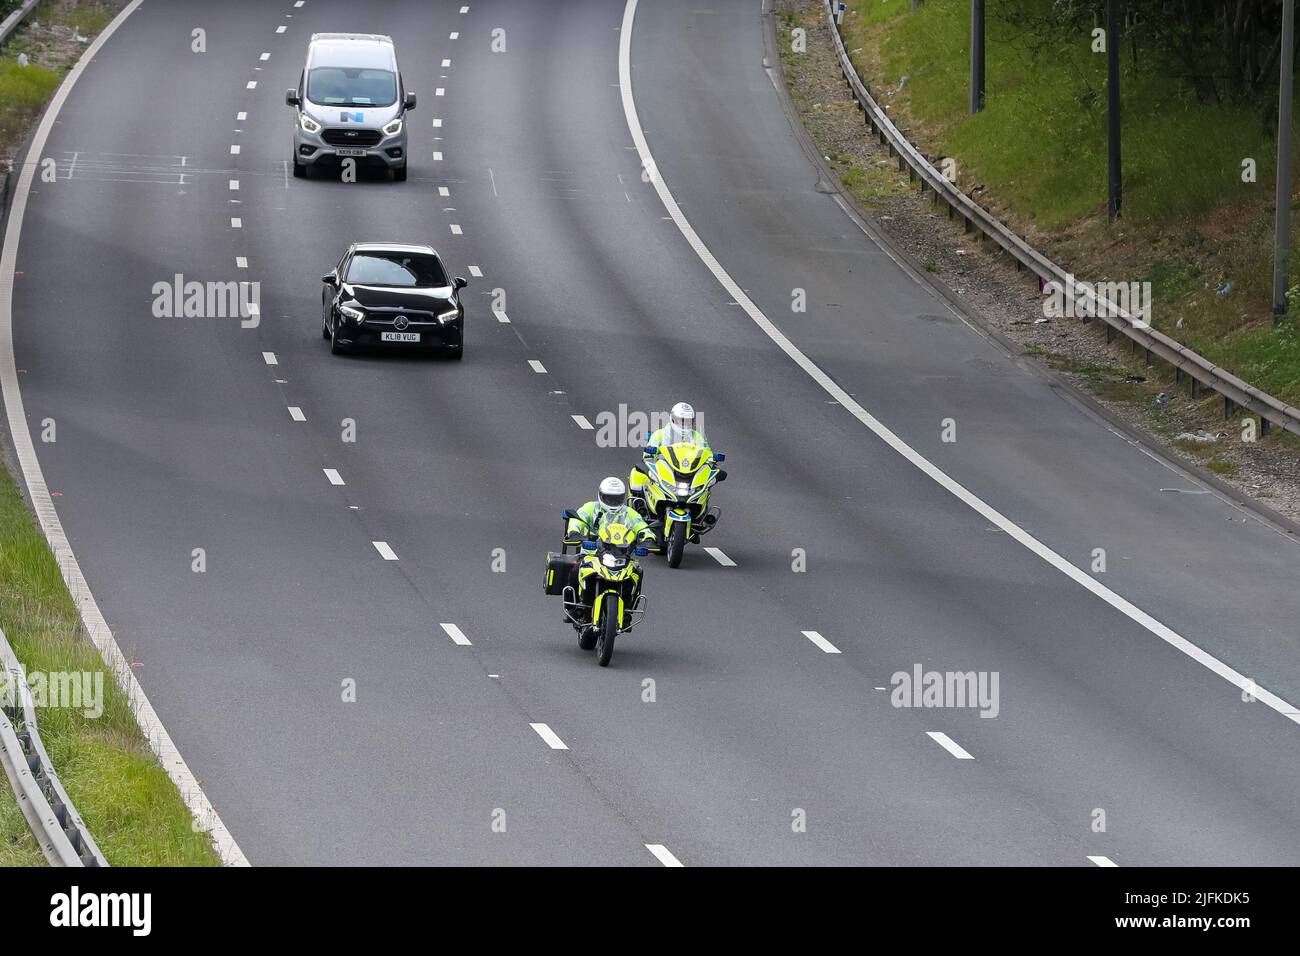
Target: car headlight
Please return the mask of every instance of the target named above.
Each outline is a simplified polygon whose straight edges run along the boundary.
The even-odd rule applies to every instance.
[[[396,135],[401,132],[403,125],[402,117],[398,117],[382,128],[385,135],[390,136]]]
[[[453,308],[437,314],[437,319],[440,324],[445,324],[454,320],[460,316],[460,312],[459,308]]]
[[[310,134],[316,134],[322,129],[322,125],[305,113],[299,113],[299,123],[302,130]]]
[[[349,306],[340,306],[339,310],[341,314],[355,322],[359,323],[365,319],[365,313],[363,310]]]
[[[612,569],[622,567],[626,562],[626,560],[617,556],[610,552],[606,552],[601,559],[603,565],[608,568]]]

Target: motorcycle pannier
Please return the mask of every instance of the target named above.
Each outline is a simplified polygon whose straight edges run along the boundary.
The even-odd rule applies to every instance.
[[[545,593],[549,595],[559,595],[563,592],[563,588],[570,583],[572,570],[579,560],[579,555],[550,552],[547,557],[547,565],[544,586]]]

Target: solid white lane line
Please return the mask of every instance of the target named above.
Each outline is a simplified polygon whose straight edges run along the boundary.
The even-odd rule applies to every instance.
[[[546,370],[543,364],[537,360],[533,359],[529,361],[529,365],[535,373],[541,374],[545,374]]]
[[[238,217],[231,217],[230,224],[232,228],[242,228],[242,219]]]
[[[663,866],[674,868],[680,868],[684,866],[663,844],[645,844],[646,849],[650,851]]]
[[[651,171],[650,181],[677,227],[716,279],[766,335],[837,402],[912,465],[1037,556],[1148,631],[1292,721],[1300,725],[1300,708],[1269,692],[1082,571],[965,488],[906,443],[872,415],[789,340],[754,303],[716,259],[687,220],[658,171],[641,127],[631,89],[630,58],[632,31],[638,0],[627,0],[620,35],[619,81],[626,120],[644,169]]]
[[[589,420],[584,416],[579,414],[574,414],[570,416],[574,422],[582,429],[587,430],[592,430],[593,427]]]
[[[954,741],[944,733],[940,732],[927,732],[927,735],[951,754],[958,759],[973,759],[972,755]]]
[[[345,482],[337,470],[330,468],[326,468],[322,470],[332,486],[344,486]]]
[[[530,723],[530,727],[553,749],[558,750],[569,750],[567,746],[546,723]]]
[[[507,313],[503,310],[493,310],[495,316],[500,323],[507,324],[511,323]]]
[[[481,268],[475,265],[470,265],[468,268],[471,276],[476,277],[482,277],[483,274]]]
[[[278,365],[278,361],[274,352],[268,351],[264,351],[261,353],[265,363],[269,366],[273,366]]]
[[[719,548],[705,546],[704,550],[709,554],[721,565],[725,567],[731,567],[736,566],[736,562],[731,559],[723,552]]]
[[[810,631],[806,630],[801,632],[802,634],[824,652],[830,654],[837,654],[841,653],[839,649],[816,631]]]
[[[1097,856],[1091,855],[1086,858],[1098,867],[1109,868],[1113,868],[1119,866],[1106,856]]]
[[[450,224],[450,230],[453,235],[459,235],[463,234],[462,227],[458,224]]]
[[[300,422],[305,422],[306,420],[305,416],[300,407],[296,406],[288,406],[288,411],[293,421]]]
[[[453,640],[455,644],[463,646],[471,646],[471,642],[456,624],[452,623],[441,623],[440,625],[447,635]]]
[[[372,541],[372,544],[385,561],[394,561],[398,560],[397,556],[387,542],[383,541]]]
[[[248,866],[248,861],[203,790],[135,676],[131,662],[124,655],[87,582],[55,508],[35,450],[24,409],[13,348],[12,295],[20,239],[36,163],[24,163],[13,172],[12,203],[0,249],[0,391],[14,451],[29,492],[29,499],[85,630],[121,691],[149,747],[179,792],[191,814],[193,831],[207,833],[223,863],[228,866]],[[32,156],[41,156],[64,104],[84,70],[143,0],[130,0],[83,52],[54,93],[29,143]]]
[[[236,256],[236,264],[237,268],[242,269],[247,269],[248,265],[247,258],[242,256]]]

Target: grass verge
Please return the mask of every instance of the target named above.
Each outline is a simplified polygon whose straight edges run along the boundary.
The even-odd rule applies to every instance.
[[[1283,401],[1300,404],[1300,332],[1294,324],[1273,327],[1271,308],[1275,101],[1264,95],[1259,102],[1201,102],[1182,75],[1138,42],[1125,44],[1122,75],[1123,109],[1124,217],[1114,225],[1106,221],[1106,57],[1094,51],[1089,34],[1018,29],[990,5],[987,21],[986,109],[973,116],[968,113],[969,5],[965,0],[928,0],[913,12],[909,0],[851,0],[843,31],[853,60],[896,122],[922,151],[955,158],[960,186],[1045,252],[1087,280],[1149,281],[1152,285],[1154,326]],[[1053,0],[1007,0],[1007,6],[1050,20]],[[1290,287],[1300,286],[1300,256],[1292,255]],[[1300,242],[1299,216],[1294,242]]]

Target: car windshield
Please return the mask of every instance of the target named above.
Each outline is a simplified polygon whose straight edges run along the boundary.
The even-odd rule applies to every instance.
[[[397,98],[397,83],[396,74],[388,70],[372,68],[318,67],[309,71],[306,98],[313,103],[337,106],[366,106],[385,107],[394,104]]]
[[[346,281],[350,283],[375,286],[422,288],[443,287],[449,285],[446,274],[439,259],[433,255],[418,253],[384,252],[371,251],[354,255],[348,267]]]

